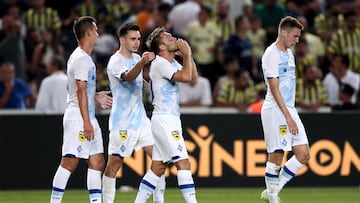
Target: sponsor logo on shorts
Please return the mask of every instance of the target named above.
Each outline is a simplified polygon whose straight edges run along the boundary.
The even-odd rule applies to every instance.
[[[83,131],[80,131],[78,137],[79,141],[81,142],[85,141],[86,138]]]
[[[127,134],[127,130],[120,130],[119,133],[120,140],[125,141],[127,139],[128,135]]]
[[[287,125],[280,125],[279,127],[280,135],[286,135],[287,133]]]
[[[174,140],[179,141],[181,136],[180,135],[179,131],[177,130],[171,132]]]

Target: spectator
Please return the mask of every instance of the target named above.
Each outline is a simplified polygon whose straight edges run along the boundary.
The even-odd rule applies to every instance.
[[[313,56],[314,64],[316,67],[322,67],[324,62],[325,56],[325,48],[319,36],[316,35],[309,32],[309,27],[306,18],[302,16],[298,16],[296,19],[304,26],[304,28],[302,32],[302,37],[305,38],[307,46],[307,53]]]
[[[10,62],[14,65],[15,71],[15,73],[17,77],[23,79],[21,80],[26,80],[25,68],[26,52],[25,54],[24,40],[21,36],[20,31],[21,27],[21,23],[19,19],[15,19],[13,16],[7,15],[2,19],[5,20],[4,18],[8,18],[8,25],[6,28],[5,34],[5,38],[4,39],[0,41],[0,63],[3,62]]]
[[[255,102],[250,104],[247,111],[249,113],[256,114],[260,114],[264,101],[266,93],[266,87],[264,83],[257,85],[259,86],[257,91],[256,100]]]
[[[241,112],[247,112],[248,108],[251,103],[255,102],[257,92],[252,80],[251,80],[249,72],[246,70],[238,70],[234,75],[234,82],[224,83],[220,88],[219,93],[216,99],[216,106],[225,107],[232,107],[237,109]]]
[[[216,14],[213,20],[215,23],[220,33],[220,36],[217,42],[216,59],[222,64],[223,62],[221,56],[224,44],[235,31],[235,29],[234,20],[230,20],[228,15],[230,10],[229,3],[224,0],[223,0],[218,1],[218,2]]]
[[[247,34],[249,30],[250,26],[248,19],[244,16],[238,16],[235,21],[236,30],[234,34],[230,36],[229,40],[225,43],[223,51],[223,56],[236,54],[240,67],[247,70],[250,74],[251,78],[257,82],[263,80],[263,77],[261,77],[259,68],[257,62],[256,57],[252,53],[252,48],[250,39]]]
[[[67,101],[66,103],[67,95],[67,77],[64,71],[65,65],[63,58],[55,56],[50,59],[46,68],[46,72],[48,76],[43,79],[40,86],[39,91],[36,102],[35,109],[36,111],[48,114],[63,114],[67,106]]]
[[[24,109],[32,107],[34,102],[34,98],[30,89],[25,82],[25,81],[19,78],[16,78],[14,64],[8,62],[4,62],[0,67],[0,109]]]
[[[263,2],[256,5],[254,9],[254,14],[260,17],[262,24],[263,28],[266,30],[266,34],[267,38],[265,44],[267,46],[275,40],[277,36],[277,31],[278,24],[280,21],[287,13],[286,9],[283,4],[276,0],[263,0]]]
[[[314,22],[314,18],[321,10],[321,4],[319,0],[287,0],[286,3],[286,5],[289,15],[293,15],[294,17],[299,16],[304,16],[305,19],[311,28],[313,27]]]
[[[59,41],[56,36],[57,34],[57,30],[50,28],[47,29],[41,32],[42,36],[42,40],[35,46],[33,55],[32,56],[31,64],[31,68],[28,72],[30,76],[28,79],[33,82],[38,86],[40,85],[41,81],[46,75],[46,71],[45,69],[51,58],[55,56],[64,57],[64,50],[63,46],[59,43]]]
[[[338,9],[337,4],[331,1],[327,1],[326,3],[325,12],[323,13],[318,14],[314,19],[314,32],[319,36],[323,43],[326,50],[330,41],[332,33],[335,33],[338,29],[343,27],[344,22],[344,18],[340,11]]]
[[[247,36],[250,40],[251,45],[252,49],[252,54],[254,58],[255,56],[255,66],[260,67],[261,59],[265,49],[265,45],[266,35],[265,29],[262,28],[262,25],[261,20],[258,16],[254,15],[249,18],[250,25],[250,29],[247,32]],[[264,78],[261,74],[260,78]]]
[[[201,0],[186,0],[183,2],[175,5],[171,11],[170,12],[168,18],[173,27],[173,34],[177,37],[182,37],[183,33],[185,29],[189,23],[198,19],[198,14],[200,11]]]
[[[229,5],[230,9],[229,14],[228,13],[230,21],[234,21],[236,17],[241,15],[250,17],[253,9],[253,1],[251,0],[225,0]]]
[[[95,46],[94,45],[93,56],[95,57],[95,61],[101,66],[101,70],[105,69],[107,63],[110,57],[119,47],[119,43],[115,36],[107,32],[106,33],[105,26],[106,26],[104,21],[99,21],[97,25],[98,25],[98,31],[99,37],[98,35],[98,40]]]
[[[358,17],[354,11],[350,11],[344,14],[345,24],[344,29],[338,29],[337,32],[333,33],[328,48],[328,58],[333,58],[334,53],[341,54],[346,54],[349,58],[349,64],[348,68],[352,71],[357,72],[355,73],[360,73],[360,51],[359,47],[360,37],[360,32],[357,28],[357,21]]]
[[[142,10],[138,14],[137,12],[136,22],[135,22],[140,28],[140,32],[143,36],[142,39],[146,39],[147,35],[156,27],[154,27],[155,23],[155,18],[157,14],[158,10],[158,1],[160,0],[144,0],[144,6]],[[141,41],[141,45],[145,47],[144,43],[145,42]],[[142,51],[145,48],[141,48]]]
[[[233,83],[235,71],[239,70],[239,66],[238,61],[236,57],[232,55],[226,55],[223,61],[223,68],[225,72],[225,75],[222,76],[217,79],[217,81],[214,86],[212,95],[214,103],[215,103],[217,97],[220,89],[223,85],[225,83]]]
[[[93,1],[95,0],[81,0],[83,1],[79,1],[75,8],[76,14],[78,16],[90,16],[97,17],[99,13],[99,6]]]
[[[202,76],[199,76],[197,80],[190,83],[179,83],[179,94],[180,106],[183,107],[192,107],[201,106],[208,107],[212,105],[212,100],[210,83],[208,79]]]
[[[143,0],[130,0],[129,3],[130,10],[129,15],[124,18],[124,23],[135,23],[137,14],[141,11],[142,11],[143,7]]]
[[[339,98],[339,82],[348,84],[352,86],[355,90],[355,94],[352,96],[351,101],[354,105],[357,101],[356,100],[356,95],[358,94],[360,85],[360,78],[359,74],[355,73],[352,71],[348,69],[349,65],[349,58],[347,55],[335,54],[332,58],[330,70],[331,71],[325,75],[323,82],[327,90],[329,101],[330,106],[333,107],[336,105],[342,105],[342,101]]]
[[[205,6],[202,6],[198,15],[198,19],[188,24],[188,25],[184,31],[183,35],[187,40],[192,49],[193,55],[199,69],[203,76],[209,79],[211,87],[213,87],[215,83],[217,78],[216,69],[216,59],[215,55],[218,38],[220,37],[220,33],[215,24],[211,21],[209,19],[211,11],[209,7]]]
[[[327,91],[323,83],[318,77],[318,73],[319,69],[313,66],[305,66],[303,70],[303,78],[298,78],[296,86],[296,96],[295,103],[296,101],[296,106],[306,111],[310,111],[315,112],[319,110],[319,108],[323,107],[328,106],[328,100]]]
[[[333,110],[354,110],[358,109],[357,105],[355,104],[351,101],[353,96],[355,92],[355,90],[351,85],[344,83],[340,83],[339,98],[339,100],[343,103],[340,105],[335,105],[333,108]]]
[[[30,29],[35,28],[40,30],[44,30],[48,28],[51,28],[57,30],[57,34],[56,38],[60,36],[61,20],[58,14],[57,10],[45,6],[45,0],[30,0],[30,6],[32,7],[25,11],[22,17],[22,20],[26,26],[27,30]],[[42,20],[34,20],[36,19],[44,19]]]
[[[314,60],[314,56],[309,53],[308,48],[308,44],[304,36],[302,36],[299,38],[299,42],[295,45],[294,50],[295,48],[294,53],[296,64],[296,70],[295,68],[297,78],[303,78],[304,76],[304,72],[305,67],[310,66],[314,66],[316,67]]]

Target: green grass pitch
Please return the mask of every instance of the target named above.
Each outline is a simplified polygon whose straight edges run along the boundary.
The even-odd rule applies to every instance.
[[[360,203],[360,188],[356,187],[331,187],[327,188],[310,187],[306,188],[286,188],[280,193],[281,201],[283,203]],[[263,202],[258,198],[263,188],[213,188],[197,188],[197,198],[199,203],[259,203]],[[0,203],[45,203],[49,202],[50,190],[5,190],[0,190]],[[76,203],[89,202],[88,195],[86,190],[80,190],[70,189],[65,192],[63,203]],[[165,202],[170,203],[183,203],[185,202],[177,189],[173,188],[167,188],[165,195]],[[115,202],[128,203],[134,202],[136,191],[126,192],[117,191]],[[153,202],[150,199],[148,203]]]

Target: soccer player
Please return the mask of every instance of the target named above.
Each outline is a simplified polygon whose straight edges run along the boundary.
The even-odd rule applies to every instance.
[[[87,185],[91,203],[101,203],[101,174],[105,164],[103,153],[103,144],[101,132],[98,122],[95,116],[95,106],[97,101],[103,107],[108,107],[112,105],[112,98],[106,95],[107,92],[96,93],[96,67],[90,55],[97,40],[98,35],[96,21],[93,17],[87,16],[78,17],[74,22],[73,31],[78,42],[78,46],[69,57],[67,66],[68,88],[68,106],[63,117],[63,125],[64,129],[62,151],[62,159],[54,177],[51,197],[50,202],[55,203],[61,202],[69,178],[71,174],[76,168],[80,159],[86,159],[88,164],[87,177]]]
[[[103,177],[103,197],[104,203],[114,202],[116,186],[116,173],[123,165],[123,161],[125,157],[131,156],[132,152],[140,148],[144,148],[145,152],[151,157],[154,143],[153,136],[151,132],[151,128],[150,121],[147,117],[145,109],[142,100],[142,93],[143,83],[142,68],[148,63],[155,58],[154,52],[144,52],[141,57],[135,53],[139,49],[141,37],[139,30],[139,26],[131,23],[127,23],[120,27],[118,34],[120,45],[120,49],[112,55],[108,63],[107,68],[111,91],[113,96],[114,104],[111,110],[109,121],[110,134],[109,135],[108,160]],[[155,193],[154,194],[154,202],[160,203],[164,202],[165,180],[165,176],[162,175]]]
[[[196,203],[195,186],[190,169],[191,169],[190,162],[182,134],[182,130],[180,118],[179,91],[178,82],[190,82],[197,79],[197,69],[193,59],[190,47],[186,41],[175,38],[163,28],[156,28],[148,37],[146,44],[157,56],[152,62],[150,68],[150,81],[154,108],[151,120],[151,126],[155,142],[152,157],[152,165],[141,181],[135,203],[145,203],[154,190],[157,183],[161,176],[165,171],[167,164],[174,164],[177,169],[177,176],[178,186],[184,198],[187,203]],[[182,66],[174,59],[176,52],[182,57],[183,61]]]
[[[267,200],[272,203],[279,203],[278,194],[285,184],[294,177],[298,170],[306,164],[310,158],[308,140],[305,130],[295,107],[295,91],[296,89],[295,62],[293,54],[290,48],[300,41],[299,40],[303,26],[299,21],[292,17],[286,16],[280,21],[277,40],[266,49],[262,59],[262,66],[267,89],[266,95],[261,112],[261,117],[268,156],[266,164],[265,178],[266,188],[261,195],[261,199]],[[283,159],[284,151],[289,151],[292,150],[294,154],[285,164],[280,170],[280,165]]]

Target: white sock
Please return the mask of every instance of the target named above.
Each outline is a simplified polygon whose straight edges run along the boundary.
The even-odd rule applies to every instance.
[[[155,189],[153,196],[153,202],[156,203],[164,203],[164,196],[166,185],[165,179],[165,175],[162,175],[158,181],[158,182]]]
[[[265,180],[267,191],[268,196],[271,203],[276,203],[278,202],[279,184],[279,177],[278,173],[279,173],[280,166],[270,162],[266,162],[266,167]]]
[[[301,168],[303,167],[303,163],[302,165],[296,158],[294,154],[285,164],[280,171],[279,176],[279,181],[280,179],[279,186],[279,191],[283,188],[285,184],[293,178],[300,169]]]
[[[160,178],[150,170],[148,170],[144,177],[143,177],[139,186],[139,188],[135,201],[135,203],[146,203],[147,200],[153,193]]]
[[[63,196],[67,183],[68,180],[71,174],[72,173],[68,170],[60,166],[59,166],[54,177],[53,181],[52,192],[50,200],[50,203],[60,203],[62,200]]]
[[[193,180],[192,175],[190,170],[178,170],[177,175],[178,182],[178,186],[184,198],[187,203],[197,203],[195,192],[195,185]]]
[[[102,187],[103,201],[105,203],[113,203],[115,198],[116,188],[116,178],[111,178],[104,175],[103,176],[103,189]]]
[[[101,171],[96,170],[92,169],[89,168],[87,171],[87,187],[89,192],[90,202],[93,203],[101,203],[101,187],[102,189]]]

